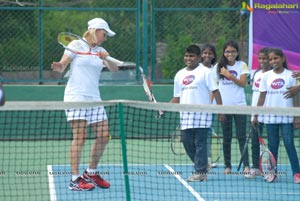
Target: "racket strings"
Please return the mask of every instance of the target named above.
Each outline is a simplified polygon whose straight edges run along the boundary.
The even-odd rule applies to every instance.
[[[58,42],[66,48],[71,51],[76,52],[80,52],[89,53],[91,52],[91,48],[89,44],[85,41],[82,39],[70,34],[64,33],[58,35]]]
[[[275,174],[276,170],[276,163],[269,152],[266,151],[262,153],[261,158],[261,168],[262,172],[264,175]]]

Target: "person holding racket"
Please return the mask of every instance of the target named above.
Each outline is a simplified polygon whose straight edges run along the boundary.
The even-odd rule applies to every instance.
[[[246,101],[244,88],[247,83],[247,75],[250,73],[246,63],[240,60],[239,55],[239,47],[237,42],[233,41],[229,41],[224,44],[223,49],[222,55],[219,62],[215,67],[215,76],[219,83],[219,89],[222,97],[223,105],[230,105],[243,106],[247,105]],[[233,123],[233,119],[235,123],[236,135],[238,140],[240,152],[242,154],[246,140],[246,122],[247,120],[245,115],[233,114],[226,114],[225,119],[222,123],[223,137],[223,150],[225,166],[224,174],[231,174],[231,150]],[[244,172],[246,174],[250,172],[249,166],[248,149],[247,149],[243,158]]]
[[[69,122],[72,128],[73,138],[70,148],[70,159],[72,172],[72,176],[69,187],[71,190],[80,191],[85,191],[94,189],[97,186],[103,188],[110,188],[110,183],[102,178],[99,174],[97,166],[109,140],[109,126],[104,106],[86,109],[74,109],[66,110],[67,121]],[[109,27],[108,23],[104,20],[100,18],[94,18],[88,22],[88,30],[83,34],[83,38],[87,41],[92,48],[90,51],[96,55],[80,55],[66,49],[60,61],[51,63],[51,67],[54,71],[63,72],[68,65],[70,64],[71,73],[64,93],[64,101],[67,102],[101,101],[101,98],[99,88],[99,80],[101,72],[104,67],[108,67],[109,70],[114,71],[118,70],[117,66],[103,59],[110,54],[103,48],[99,46],[106,41],[108,36],[111,37],[116,34]],[[79,167],[82,151],[88,131],[88,126],[90,126],[96,138],[91,150],[90,155],[89,165],[82,176],[79,171]]]
[[[258,101],[256,106],[273,107],[298,107],[298,98],[296,95],[295,97],[286,99],[283,94],[287,91],[287,89],[293,86],[296,86],[296,79],[292,77],[292,71],[288,70],[286,58],[282,50],[277,48],[272,48],[269,53],[269,58],[270,64],[274,69],[263,74],[260,83],[259,89],[260,93]],[[299,118],[290,116],[264,115],[263,118],[263,122],[265,125],[267,130],[268,144],[268,148],[273,155],[277,163],[278,155],[278,151],[280,142],[280,138],[279,134],[281,133],[286,151],[287,151],[288,157],[290,161],[294,179],[294,182],[298,184],[300,183],[300,171],[298,158],[294,143],[294,129],[299,129]],[[258,115],[254,115],[253,123],[258,123]],[[276,182],[276,177],[271,180],[265,179],[266,182]]]
[[[184,55],[185,67],[176,73],[174,80],[174,95],[170,102],[184,104],[211,104],[210,95],[210,91],[214,94],[217,104],[222,104],[222,100],[216,83],[211,72],[211,70],[199,63],[201,56],[200,48],[196,45],[190,45],[186,50]],[[181,139],[187,154],[194,164],[195,172],[186,180],[190,182],[201,181],[207,181],[207,166],[208,162],[207,151],[207,139],[209,128],[211,128],[212,122],[212,114],[208,113],[184,112],[180,112],[180,123]]]
[[[252,100],[251,104],[252,106],[256,106],[260,92],[259,91],[259,87],[262,75],[266,72],[272,69],[269,62],[269,58],[268,54],[270,49],[271,48],[265,47],[261,49],[260,48],[258,55],[259,68],[253,73],[252,80]],[[252,161],[252,168],[250,169],[250,173],[245,175],[245,179],[246,178],[250,179],[255,177],[261,175],[259,168],[260,147],[259,140],[258,131],[254,128],[256,128],[255,125],[251,127],[251,139]],[[258,123],[257,130],[258,128],[261,134],[263,130],[263,125],[262,121],[261,116],[258,116],[258,120],[259,124]],[[251,119],[251,124],[254,117],[252,114]]]

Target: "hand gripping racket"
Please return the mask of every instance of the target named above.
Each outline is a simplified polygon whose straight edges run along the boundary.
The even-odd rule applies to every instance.
[[[256,128],[258,133],[258,137],[261,149],[261,152],[259,162],[259,167],[263,177],[266,182],[272,182],[276,181],[277,177],[276,172],[276,161],[274,156],[268,148],[263,139],[261,136],[260,130],[257,125],[257,127]]]
[[[66,49],[76,54],[85,55],[92,55],[99,56],[99,53],[91,53],[91,48],[92,48],[86,40],[79,36],[75,34],[67,32],[61,32],[60,34],[59,32],[57,39],[59,44],[61,45]],[[116,59],[110,56],[108,56],[104,59],[106,60],[113,63],[118,66],[123,66],[124,62]]]
[[[144,75],[143,68],[141,67],[139,67],[140,72],[143,84],[143,87],[147,97],[149,98],[147,99],[151,102],[157,103],[157,102],[153,93],[152,94],[151,86],[152,84],[150,80],[146,78],[145,73]],[[161,118],[164,113],[164,112],[160,110],[159,112],[158,110],[159,115],[158,113],[158,118]]]

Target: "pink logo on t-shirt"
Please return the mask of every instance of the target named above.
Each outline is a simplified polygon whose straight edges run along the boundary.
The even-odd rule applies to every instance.
[[[184,85],[188,85],[192,83],[194,81],[195,77],[194,75],[190,75],[188,76],[183,79],[183,83]]]
[[[237,72],[233,70],[229,70],[229,72],[232,76],[237,77]],[[225,77],[226,80],[231,80],[229,79]]]
[[[259,88],[260,83],[261,79],[262,78],[260,78],[256,80],[254,84],[255,86],[255,87]]]
[[[285,84],[285,82],[282,78],[278,78],[274,80],[271,84],[271,88],[274,89],[278,89],[282,88]]]

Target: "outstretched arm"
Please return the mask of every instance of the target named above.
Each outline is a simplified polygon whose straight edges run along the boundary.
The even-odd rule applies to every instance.
[[[104,64],[110,71],[115,72],[119,70],[118,66],[114,63],[104,59],[108,56],[109,56],[109,53],[104,51],[100,51],[99,54],[99,58],[101,58],[102,59]]]

